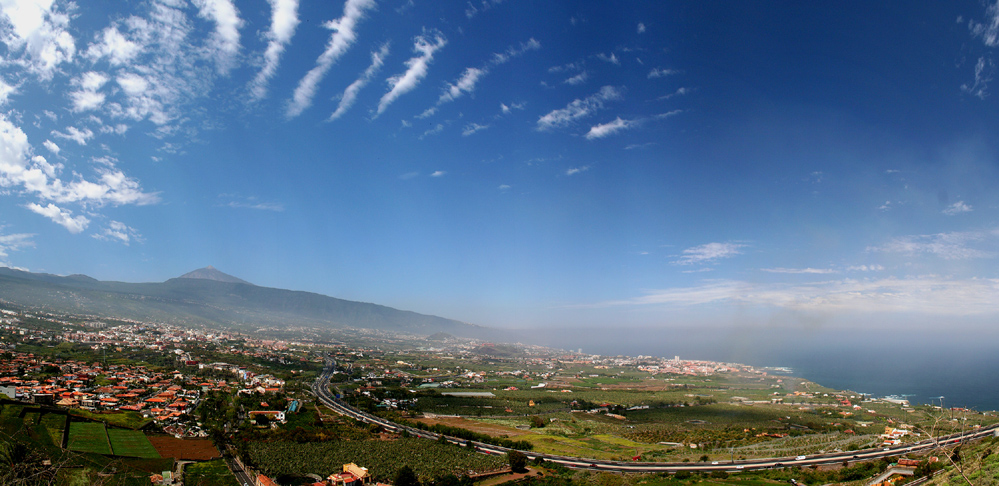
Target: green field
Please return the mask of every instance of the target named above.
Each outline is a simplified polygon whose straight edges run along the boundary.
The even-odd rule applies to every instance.
[[[186,467],[184,471],[184,484],[191,486],[239,486],[239,483],[221,459],[191,464]]]
[[[69,438],[68,449],[79,452],[86,452],[109,455],[113,453],[108,438],[104,424],[96,422],[71,422]]]
[[[114,455],[155,459],[160,457],[151,443],[143,433],[131,430],[115,429],[108,429],[107,433]]]

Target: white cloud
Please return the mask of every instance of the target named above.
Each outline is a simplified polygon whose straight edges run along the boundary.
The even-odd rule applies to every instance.
[[[82,215],[76,217],[72,216],[72,211],[63,209],[50,202],[46,207],[35,203],[30,203],[25,207],[34,212],[50,219],[54,222],[64,227],[69,231],[74,234],[82,232],[89,224],[89,219]]]
[[[764,284],[725,280],[709,282],[700,286],[647,291],[644,295],[632,299],[599,303],[588,307],[663,305],[677,307],[730,304],[743,308],[747,305],[753,305],[823,313],[836,312],[881,313],[901,312],[931,315],[973,316],[999,313],[999,279],[956,279],[930,275],[905,278],[887,278],[871,280],[846,279],[802,284]]]
[[[460,97],[464,93],[470,93],[474,90],[479,78],[488,72],[482,69],[474,68],[467,68],[456,83],[448,85],[439,99],[439,103],[449,102]]]
[[[609,55],[603,53],[599,53],[596,57],[601,60],[613,64],[620,65],[620,61],[613,52]]]
[[[470,67],[465,69],[459,79],[452,83],[447,83],[437,102],[436,107],[455,100],[466,94],[473,93],[478,82],[495,67],[504,64],[514,58],[520,56],[528,51],[540,49],[541,44],[532,38],[518,46],[510,46],[502,53],[494,53],[489,62],[480,68]],[[429,108],[420,117],[426,117],[432,115],[436,112],[436,108]]]
[[[104,102],[107,95],[93,91],[80,90],[69,93],[73,106],[72,109],[73,112],[79,112],[98,109]]]
[[[578,85],[583,83],[587,80],[589,76],[587,71],[582,71],[582,72],[563,81],[565,84],[574,85]]]
[[[684,87],[680,87],[674,92],[661,97],[658,99],[669,99],[678,96],[682,96],[690,93],[691,89]]]
[[[103,228],[100,233],[96,233],[92,235],[95,238],[104,241],[117,241],[122,243],[127,246],[132,240],[141,241],[141,235],[135,229],[130,227],[123,223],[111,220],[107,227]]]
[[[445,175],[446,173],[445,171],[437,170],[430,174],[431,177],[441,177]]]
[[[501,191],[505,191],[511,189],[511,186],[506,184],[502,184],[497,188]]]
[[[972,207],[963,201],[958,201],[945,208],[942,212],[947,215],[955,215],[961,213],[974,211]]]
[[[885,268],[881,265],[875,264],[870,265],[848,266],[846,270],[849,271],[874,272],[883,271]]]
[[[84,56],[94,61],[107,57],[112,66],[119,66],[130,62],[141,53],[143,47],[138,43],[128,39],[118,30],[117,26],[111,26],[106,28],[96,37],[96,41],[89,46]]]
[[[56,144],[55,143],[50,141],[51,140],[44,140],[43,144],[47,150],[48,149],[51,152],[56,155],[58,155],[60,151],[60,147]]]
[[[577,167],[568,169],[565,173],[565,175],[570,176],[578,174],[589,170],[590,166],[580,166],[582,167]]]
[[[289,119],[299,115],[310,106],[316,91],[318,84],[336,61],[351,47],[356,40],[357,35],[356,31],[357,25],[364,15],[366,10],[374,8],[375,4],[374,0],[347,0],[344,6],[344,13],[342,17],[325,23],[324,27],[334,31],[331,36],[326,48],[316,61],[316,66],[304,76],[295,90],[292,99],[289,103],[286,115]]]
[[[775,268],[765,268],[760,270],[770,273],[791,274],[830,274],[839,273],[838,271],[831,269],[799,268],[786,268],[779,267]]]
[[[297,11],[299,5],[298,0],[268,0],[272,10],[270,30],[266,34],[268,45],[264,53],[264,65],[262,69],[250,83],[250,89],[252,100],[260,100],[266,96],[268,82],[275,75],[280,62],[280,58],[295,32],[300,22]]]
[[[986,12],[986,19],[984,23],[980,23],[973,20],[969,21],[969,28],[973,36],[977,37],[981,37],[984,44],[989,47],[994,47],[999,46],[999,1],[987,5]]]
[[[72,140],[76,142],[80,145],[86,145],[88,140],[94,136],[94,132],[88,128],[85,127],[81,130],[73,126],[68,126],[65,133],[54,130],[50,133],[57,137]]]
[[[216,27],[209,42],[208,55],[215,60],[218,72],[222,74],[228,73],[232,68],[240,48],[240,37],[239,30],[243,25],[243,20],[239,18],[239,12],[230,0],[192,0],[199,9],[199,17],[215,22]]]
[[[671,262],[680,265],[684,265],[708,263],[724,258],[728,258],[742,254],[741,249],[747,245],[735,243],[722,243],[714,242],[682,250],[683,251],[678,260]]]
[[[67,29],[70,22],[69,12],[60,11],[53,0],[28,0],[16,2],[9,0],[4,0],[0,9],[0,38],[7,45],[9,60],[25,67],[36,74],[43,80],[50,80],[61,63],[72,61],[76,52],[75,41]],[[71,1],[66,8],[71,11],[76,6]],[[21,53],[20,57],[12,58],[17,53]]]
[[[143,192],[138,182],[128,177],[114,166],[113,161],[104,161],[101,167],[96,168],[97,180],[90,181],[74,171],[72,180],[67,182],[57,178],[63,166],[47,163],[44,157],[33,155],[24,132],[0,113],[0,187],[21,187],[25,193],[34,195],[45,201],[53,201],[60,204],[75,203],[90,207],[99,207],[107,204],[118,205],[130,204],[143,205],[158,202],[158,194]],[[71,217],[72,212],[49,203],[45,206],[34,204],[27,207],[37,213],[42,214],[73,231],[82,230],[88,221],[84,216]]]
[[[389,43],[384,43],[378,51],[372,52],[371,56],[372,60],[371,64],[360,77],[348,86],[340,97],[340,101],[337,108],[331,115],[328,120],[332,121],[337,119],[345,113],[353,105],[356,100],[357,95],[364,86],[366,86],[382,66],[389,52]]]
[[[28,247],[34,247],[34,243],[32,240],[35,234],[19,233],[17,234],[0,234],[0,265],[5,266],[10,266],[8,259],[10,252],[19,251]],[[3,226],[0,226],[0,230],[2,230]]]
[[[475,6],[474,0],[468,2],[465,13],[467,18],[471,19],[480,12],[488,11],[495,6],[501,4],[503,0],[478,0],[478,6]]]
[[[961,85],[961,90],[980,99],[985,99],[988,95],[988,84],[992,81],[992,77],[994,69],[992,61],[984,57],[980,57],[977,62],[975,67],[974,82],[970,87],[967,83]]]
[[[489,128],[489,125],[482,125],[475,123],[471,123],[466,125],[462,133],[463,136],[468,136],[473,134],[479,131]]]
[[[914,235],[898,237],[881,246],[869,247],[868,251],[899,254],[909,256],[924,254],[933,255],[948,260],[957,260],[977,258],[992,258],[996,256],[996,252],[972,247],[974,243],[987,242],[996,238],[996,233],[980,232],[954,232],[928,235]]]
[[[445,46],[447,41],[443,34],[434,30],[415,37],[413,51],[419,54],[406,61],[407,70],[402,74],[391,77],[387,80],[391,88],[379,101],[376,116],[381,114],[399,97],[414,89],[426,75],[435,52]]]
[[[641,34],[645,32],[646,31],[646,27],[644,23],[638,23],[637,28],[637,33]]]
[[[438,134],[443,131],[444,127],[444,125],[439,123],[437,125],[430,129],[426,130],[420,138],[422,139],[424,137]]]
[[[17,88],[8,84],[0,77],[0,108],[7,103],[11,95],[17,93]]]
[[[230,194],[222,194],[218,197],[223,200],[222,205],[227,207],[234,208],[261,210],[278,212],[282,212],[286,209],[283,204],[275,202],[266,202],[260,201],[255,197],[242,197]]]
[[[616,118],[616,119],[608,123],[593,126],[586,135],[587,140],[591,140],[601,138],[617,133],[617,132],[637,126],[640,122],[633,120],[625,120],[619,117]]]
[[[654,68],[649,72],[647,77],[650,79],[666,77],[672,75],[677,74],[678,71],[670,69]]]
[[[620,89],[610,86],[604,86],[600,91],[584,99],[577,99],[568,104],[565,108],[554,110],[539,118],[537,122],[537,130],[544,130],[565,127],[571,124],[577,120],[589,116],[594,112],[603,108],[605,101],[617,100],[623,97],[623,93]]]
[[[582,69],[583,63],[581,62],[574,63],[570,63],[558,66],[549,67],[548,72],[551,73],[558,73],[572,71],[578,71]]]

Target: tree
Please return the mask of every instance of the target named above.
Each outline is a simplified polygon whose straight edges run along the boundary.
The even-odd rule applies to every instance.
[[[545,420],[539,416],[536,415],[531,417],[531,426],[534,428],[543,428],[546,424]]]
[[[526,455],[520,451],[514,450],[510,450],[507,455],[510,467],[513,472],[521,473],[527,471],[526,467],[528,459]]]
[[[394,486],[420,486],[420,483],[415,473],[410,466],[406,465],[397,470],[394,481]]]

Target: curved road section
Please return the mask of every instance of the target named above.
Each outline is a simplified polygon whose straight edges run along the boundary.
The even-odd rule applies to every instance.
[[[948,435],[915,443],[877,449],[870,449],[829,454],[736,461],[721,464],[624,462],[571,457],[523,451],[530,459],[540,458],[572,468],[621,472],[661,472],[674,473],[678,471],[711,471],[720,470],[732,472],[786,467],[837,464],[847,461],[862,461],[934,449],[941,446],[993,435],[999,428],[998,424],[967,432]],[[330,381],[335,369],[335,361],[327,359],[325,368],[312,386],[312,390],[321,402],[338,413],[366,423],[376,424],[386,429],[398,432],[406,431],[409,435],[435,440],[439,440],[439,434],[395,423],[367,413],[343,403],[330,392]],[[449,442],[473,448],[484,454],[505,454],[512,449],[484,443],[446,436]]]

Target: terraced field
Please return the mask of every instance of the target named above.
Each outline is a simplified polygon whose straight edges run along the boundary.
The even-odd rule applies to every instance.
[[[113,453],[104,424],[95,422],[70,422],[70,428],[68,449],[79,452],[86,452],[110,455]]]
[[[108,429],[107,433],[114,455],[155,459],[160,457],[150,440],[142,433],[138,431],[118,429]]]

